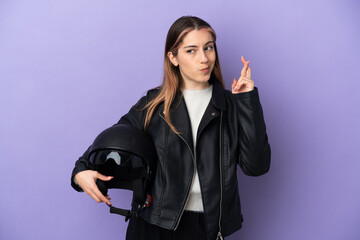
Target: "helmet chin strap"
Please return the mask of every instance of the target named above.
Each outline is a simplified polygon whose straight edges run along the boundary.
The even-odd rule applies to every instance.
[[[128,210],[115,207],[107,204],[110,208],[110,213],[117,214],[124,216],[125,216],[125,221],[129,221],[128,220],[133,213],[132,211]]]
[[[128,210],[115,207],[107,204],[108,205],[110,209],[110,213],[114,214],[118,214],[124,216],[125,216],[125,222],[127,222],[131,216],[132,215],[136,215],[134,216],[138,217],[140,211],[149,206],[151,202],[151,197],[152,196],[148,195],[145,202],[142,206],[140,205],[139,205],[137,210]]]

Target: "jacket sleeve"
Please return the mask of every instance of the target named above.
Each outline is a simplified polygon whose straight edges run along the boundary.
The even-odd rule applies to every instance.
[[[89,170],[89,163],[88,156],[91,145],[89,147],[80,158],[76,161],[75,166],[72,172],[71,179],[71,186],[77,191],[81,192],[83,191],[81,187],[77,184],[74,178],[76,174],[82,171]]]
[[[266,128],[261,105],[259,98],[258,89],[255,87],[253,91],[236,94],[233,94],[234,97],[240,126],[239,131],[239,151],[240,153],[238,162],[241,168],[246,175],[254,176],[258,176],[266,173],[270,169],[271,151],[268,141],[268,137],[266,132]]]
[[[121,117],[117,124],[129,124],[134,126],[140,129],[143,129],[144,122],[146,111],[143,110],[143,107],[146,105],[147,101],[147,97],[145,96],[139,100],[137,104],[136,104],[130,109],[128,113]],[[82,171],[89,170],[89,153],[91,145],[89,147],[80,158],[76,161],[75,166],[72,172],[71,179],[71,185],[75,190],[80,192],[83,191],[77,183],[76,183],[74,178],[76,174]]]

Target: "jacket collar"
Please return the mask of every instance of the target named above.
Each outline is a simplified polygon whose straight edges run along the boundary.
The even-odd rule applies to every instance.
[[[193,140],[190,120],[186,105],[181,92],[180,89],[177,93],[170,110],[170,116],[172,123],[176,129],[180,132],[180,136],[187,144],[193,153]],[[213,89],[211,101],[206,109],[199,126],[197,134],[200,135],[202,131],[208,123],[219,115],[219,110],[223,112],[226,108],[226,90],[216,81],[211,81],[213,85]],[[164,112],[161,113],[164,119]]]
[[[213,81],[213,91],[212,100],[211,100],[214,107],[219,109],[220,110],[226,110],[226,90],[222,87],[220,83],[216,81]]]
[[[211,102],[215,108],[219,109],[220,110],[226,110],[226,91],[218,81],[214,80],[214,78],[212,78],[209,80],[213,87]],[[181,90],[179,90],[176,95],[172,105],[171,108],[172,110],[176,111],[176,109],[180,106],[182,101],[185,101],[181,98],[183,98]],[[186,110],[186,105],[185,108]]]

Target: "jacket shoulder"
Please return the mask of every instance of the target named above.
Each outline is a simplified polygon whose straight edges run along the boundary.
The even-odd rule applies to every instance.
[[[148,102],[155,98],[158,94],[160,90],[160,88],[158,87],[156,88],[155,88],[148,90],[146,94],[138,100],[138,101],[133,107],[133,108],[138,109],[140,108],[141,109],[145,107]]]
[[[132,106],[128,113],[121,117],[117,124],[129,124],[134,126],[140,129],[143,129],[147,111],[147,105],[152,99],[156,97],[160,89],[158,88],[154,88],[147,91],[146,95],[140,98],[136,104]]]

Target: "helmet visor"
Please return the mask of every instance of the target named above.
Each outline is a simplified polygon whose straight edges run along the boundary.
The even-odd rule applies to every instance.
[[[94,165],[102,165],[111,162],[115,163],[117,166],[122,167],[137,168],[141,168],[145,167],[145,162],[143,159],[136,155],[129,153],[125,151],[111,150],[101,150],[99,151],[93,152],[90,157],[90,163]]]

